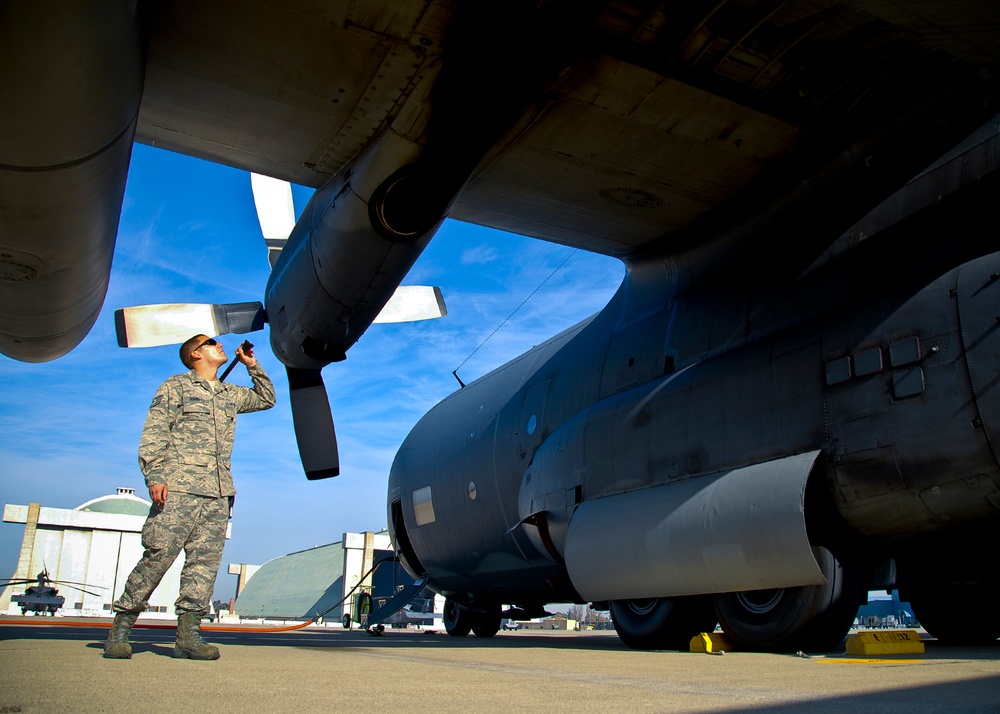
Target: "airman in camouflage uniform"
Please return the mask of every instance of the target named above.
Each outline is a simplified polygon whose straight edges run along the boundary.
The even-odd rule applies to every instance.
[[[153,504],[142,531],[143,557],[130,574],[121,597],[114,603],[115,620],[104,649],[105,658],[130,658],[129,633],[139,613],[148,607],[148,598],[183,548],[185,556],[175,608],[178,618],[178,632],[173,656],[200,659],[218,659],[219,651],[201,638],[198,628],[201,618],[207,614],[217,572],[220,565],[232,500],[236,493],[230,469],[236,414],[268,409],[276,404],[273,384],[251,353],[238,348],[235,355],[246,366],[253,383],[253,389],[219,382],[216,371],[228,360],[220,342],[199,334],[181,345],[181,360],[191,371],[168,378],[157,390],[148,413],[139,445],[139,461]]]

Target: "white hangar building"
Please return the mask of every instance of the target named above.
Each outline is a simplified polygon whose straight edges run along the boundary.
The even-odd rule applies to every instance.
[[[134,495],[133,488],[118,488],[116,494],[95,498],[73,509],[44,507],[37,503],[26,505],[5,504],[3,522],[26,524],[17,567],[9,579],[31,579],[46,570],[65,600],[59,615],[108,616],[114,599],[122,592],[126,578],[142,556],[141,529],[152,503]],[[183,551],[151,596],[147,617],[175,618],[173,602],[178,598],[180,572],[184,558]],[[0,595],[0,613],[20,614],[20,605],[11,602],[11,596],[24,592],[25,585],[5,587]],[[86,593],[64,583],[85,584]]]

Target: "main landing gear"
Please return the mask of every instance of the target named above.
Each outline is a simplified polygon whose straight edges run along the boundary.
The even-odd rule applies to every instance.
[[[899,596],[912,606],[914,615],[922,627],[944,645],[996,645],[1000,634],[1000,621],[989,612],[1000,588],[1000,557],[987,545],[976,547],[981,544],[992,544],[996,534],[992,527],[958,532],[929,542],[919,543],[899,560]]]
[[[478,637],[493,637],[499,631],[501,623],[501,613],[499,604],[486,607],[469,608],[450,598],[446,598],[443,613],[443,618],[446,631],[450,636],[459,637],[467,636],[471,632]]]
[[[813,552],[826,580],[823,584],[777,589],[727,593],[715,597],[715,609],[722,628],[728,638],[740,648],[762,651],[830,651],[838,647],[848,632],[863,598],[860,563],[855,555],[842,548],[814,547]]]
[[[740,649],[759,651],[796,651],[821,652],[836,649],[847,634],[863,598],[860,561],[847,547],[814,547],[813,551],[826,580],[823,584],[798,587],[728,593],[712,596],[620,600],[611,602],[611,614],[620,639],[628,646],[637,649],[687,649],[691,638],[701,632],[712,632],[718,622],[729,640]]]
[[[670,649],[687,649],[691,638],[702,632],[710,632],[714,630],[717,620],[710,596],[640,599],[611,601],[611,616],[620,639],[630,648],[647,650]]]

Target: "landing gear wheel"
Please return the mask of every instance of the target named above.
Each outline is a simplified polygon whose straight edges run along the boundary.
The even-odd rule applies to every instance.
[[[1000,634],[1000,621],[995,618],[978,618],[970,622],[969,603],[988,603],[994,599],[996,590],[988,584],[949,584],[944,588],[936,584],[924,582],[910,587],[907,595],[917,620],[928,632],[944,644],[955,645],[985,645],[996,644]]]
[[[494,612],[480,612],[475,614],[471,630],[476,637],[487,638],[495,636],[500,629],[501,619],[499,608]]]
[[[611,614],[618,636],[629,648],[649,650],[664,649],[688,650],[690,639],[700,633],[713,631],[717,620],[710,598],[699,596],[689,597],[637,599],[631,600],[616,600],[611,602]]]
[[[827,581],[823,584],[787,588],[727,593],[715,596],[716,612],[726,636],[740,648],[761,651],[798,651],[821,652],[836,649],[848,632],[861,602],[862,593],[859,562],[846,548],[813,547],[813,553]]]
[[[446,598],[443,613],[443,621],[448,635],[455,637],[463,637],[468,635],[472,628],[473,622],[472,613],[450,598]]]

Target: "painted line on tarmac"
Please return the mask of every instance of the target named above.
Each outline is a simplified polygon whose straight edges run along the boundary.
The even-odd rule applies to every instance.
[[[834,659],[817,659],[816,661],[820,663],[851,664],[888,664],[892,665],[909,664],[926,664],[931,660],[911,659],[873,659],[867,658],[863,659],[855,658],[844,658]]]

